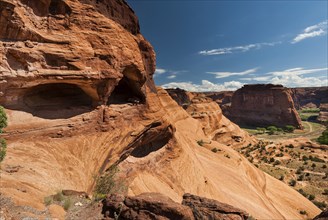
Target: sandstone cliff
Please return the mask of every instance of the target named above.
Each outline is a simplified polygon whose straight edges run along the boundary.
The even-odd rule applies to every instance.
[[[281,127],[288,125],[292,125],[297,128],[302,128],[301,120],[294,106],[290,90],[280,85],[275,85],[269,84],[265,85],[259,84],[253,85],[246,85],[234,93],[230,107],[225,109],[225,114],[229,119],[238,124],[241,124],[253,126],[268,126],[273,125]]]
[[[257,218],[296,219],[305,218],[299,214],[299,210],[306,210],[311,218],[320,212],[313,204],[293,189],[259,170],[233,149],[223,144],[213,141],[200,147],[196,141],[206,139],[202,124],[177,105],[164,90],[155,88],[152,78],[155,68],[155,54],[151,46],[140,33],[137,18],[125,1],[67,0],[0,0],[0,105],[5,106],[9,124],[2,136],[8,140],[7,156],[1,165],[1,200],[6,212],[14,213],[16,217],[62,218],[64,211],[61,207],[45,206],[44,198],[61,190],[85,191],[91,195],[95,182],[95,177],[102,175],[111,165],[116,164],[122,169],[120,175],[125,178],[129,185],[128,194],[135,195],[146,192],[159,192],[166,195],[176,202],[180,202],[182,195],[187,192],[218,200],[244,210]],[[220,149],[217,154],[210,151],[214,148]]]
[[[328,103],[328,87],[308,87],[306,88],[292,88],[291,90],[294,103],[296,109],[306,108],[310,107],[314,108],[318,108],[319,107],[321,103]]]

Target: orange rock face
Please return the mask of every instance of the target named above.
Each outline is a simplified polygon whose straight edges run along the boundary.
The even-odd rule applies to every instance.
[[[7,139],[7,156],[1,164],[0,193],[4,213],[18,218],[35,217],[41,218],[63,218],[63,210],[55,206],[45,206],[44,198],[63,190],[93,193],[96,177],[102,175],[111,165],[116,164],[121,170],[120,176],[125,178],[128,186],[128,195],[136,195],[146,192],[160,192],[178,203],[186,192],[218,200],[244,210],[257,218],[268,219],[302,219],[299,210],[306,210],[309,218],[317,215],[320,211],[310,201],[288,186],[259,170],[232,148],[216,141],[212,141],[201,148],[197,142],[208,138],[203,129],[203,122],[196,120],[174,102],[167,92],[154,86],[152,75],[155,69],[155,54],[151,46],[139,32],[139,27],[136,16],[126,3],[120,0],[97,1],[93,0],[0,0],[0,105],[4,105],[8,118],[8,125],[1,137]],[[212,148],[218,148],[218,153],[211,152]]]
[[[168,92],[173,99],[191,115],[191,117],[197,120],[201,123],[203,132],[207,136],[209,140],[213,140],[226,145],[231,146],[234,148],[239,148],[247,145],[256,141],[255,138],[251,137],[248,133],[239,128],[239,126],[233,123],[223,115],[222,111],[218,103],[213,101],[209,96],[214,95],[209,93],[192,93],[179,89],[167,89]],[[226,95],[225,94],[219,95],[223,100]],[[218,98],[218,94],[216,94],[217,99]]]
[[[294,106],[290,90],[280,85],[273,85],[269,84],[265,85],[257,84],[259,85],[246,85],[235,92],[232,98],[231,107],[224,112],[226,116],[235,123],[254,126],[268,126],[272,125],[282,127],[287,125],[291,125],[297,128],[302,128],[301,120]]]

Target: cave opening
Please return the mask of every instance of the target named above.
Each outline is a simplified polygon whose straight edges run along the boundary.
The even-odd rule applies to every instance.
[[[92,98],[76,85],[67,83],[51,83],[49,84],[43,84],[32,87],[27,90],[23,97],[23,102],[28,111],[35,115],[39,116],[43,118],[67,118],[90,111],[93,107],[93,102]]]
[[[62,0],[51,0],[49,7],[49,13],[52,15],[70,15],[72,11],[70,7]]]
[[[144,104],[145,102],[145,97],[141,90],[141,87],[139,82],[132,80],[125,76],[119,81],[119,83],[118,84],[113,91],[110,96],[107,104],[109,105],[114,104],[125,104],[129,103],[138,104]]]

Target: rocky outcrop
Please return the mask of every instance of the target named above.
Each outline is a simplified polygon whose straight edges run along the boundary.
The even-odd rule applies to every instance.
[[[124,196],[116,194],[109,195],[103,202],[102,212],[106,219],[114,219],[118,217],[123,220],[136,219],[140,219],[147,220],[154,219],[158,220],[162,219],[201,220],[211,219],[230,220],[246,220],[249,216],[246,212],[223,203],[213,200],[189,194],[184,194],[182,204],[177,203],[167,197],[157,193],[144,193],[134,197]]]
[[[328,103],[328,87],[309,87],[305,88],[291,88],[293,101],[296,109],[307,108],[319,108],[320,104],[323,103]]]
[[[24,0],[12,2],[1,0],[0,40],[0,91],[0,103],[6,107],[18,109],[26,109],[32,111],[39,108],[54,108],[55,106],[74,107],[78,106],[93,107],[103,104],[128,102],[130,97],[145,102],[145,91],[147,87],[154,91],[154,83],[150,80],[155,68],[155,55],[151,46],[139,33],[139,27],[138,20],[130,7],[123,0],[113,1],[68,1],[58,0],[28,1]],[[55,95],[53,91],[61,91]],[[49,102],[56,103],[51,106]],[[43,102],[42,107],[39,102]]]
[[[239,128],[239,126],[233,123],[223,115],[219,105],[210,98],[208,97],[210,93],[192,93],[179,89],[167,89],[168,94],[182,107],[188,112],[190,116],[197,120],[201,123],[203,132],[207,135],[208,139],[216,141],[223,144],[237,148],[245,146],[253,142],[255,142],[255,138],[251,137],[248,133]]]
[[[232,98],[231,107],[226,109],[225,114],[229,119],[238,124],[241,124],[253,126],[268,126],[272,125],[280,127],[283,127],[287,125],[291,125],[297,128],[302,128],[301,120],[294,106],[290,90],[280,85],[264,84],[257,84],[253,85],[246,85],[236,91]]]
[[[328,121],[328,103],[321,103],[319,108],[320,110],[319,115],[317,119],[318,121],[327,123]]]
[[[185,91],[185,90],[178,88],[176,89],[166,89],[166,90],[171,97],[181,106],[185,109],[188,108],[188,107],[191,103],[192,98],[194,97],[193,93]]]
[[[205,96],[210,98],[221,106],[222,105],[226,104],[231,103],[232,98],[234,91],[223,91],[221,92],[207,92],[203,93]]]
[[[328,218],[328,210],[324,210],[326,211],[323,211],[317,216],[312,220],[327,220]]]
[[[251,137],[248,133],[243,130],[237,125],[232,122],[224,116],[220,107],[220,106],[209,98],[202,94],[198,94],[191,100],[191,104],[189,106],[186,110],[192,117],[200,122],[202,126],[202,129],[209,138],[210,139],[226,145],[231,146],[234,148],[239,148],[247,145],[251,143],[255,142],[255,138]]]

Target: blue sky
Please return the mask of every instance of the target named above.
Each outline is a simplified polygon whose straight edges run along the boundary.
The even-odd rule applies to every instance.
[[[127,0],[138,16],[142,33],[153,46],[157,55],[157,69],[154,77],[156,84],[165,87],[178,87],[192,91],[208,91],[235,90],[245,84],[262,83],[282,84],[288,87],[323,86],[328,86],[327,52],[328,48],[327,27],[328,5],[327,1],[266,1],[210,1],[200,0],[196,1],[172,0],[161,1],[151,0]]]

